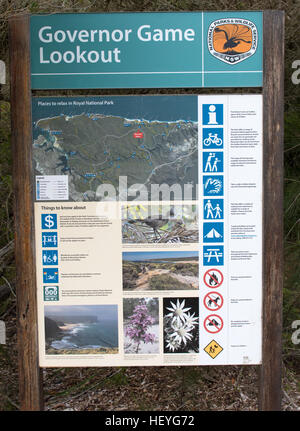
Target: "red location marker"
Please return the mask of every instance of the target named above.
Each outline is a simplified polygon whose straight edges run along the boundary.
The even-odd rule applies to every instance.
[[[142,132],[138,131],[139,132],[134,132],[133,135],[133,137],[138,139],[139,138],[143,138],[143,136],[144,136]]]

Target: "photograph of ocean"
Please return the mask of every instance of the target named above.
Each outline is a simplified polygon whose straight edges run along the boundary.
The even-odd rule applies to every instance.
[[[117,305],[92,305],[78,306],[72,305],[70,306],[45,306],[45,338],[46,354],[73,354],[118,353],[118,322]]]

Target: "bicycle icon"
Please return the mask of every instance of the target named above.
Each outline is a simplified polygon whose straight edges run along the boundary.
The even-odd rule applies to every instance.
[[[223,142],[221,138],[218,138],[217,132],[216,134],[209,133],[208,136],[203,142],[205,146],[215,145],[217,146],[221,146]]]
[[[202,129],[203,131],[203,148],[215,149],[219,149],[223,148],[224,142],[224,133],[223,128],[218,127],[210,128],[212,127],[206,128],[206,127]]]

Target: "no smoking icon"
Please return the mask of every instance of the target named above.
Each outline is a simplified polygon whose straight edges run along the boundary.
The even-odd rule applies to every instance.
[[[223,276],[222,272],[220,270],[213,268],[206,271],[203,277],[204,282],[207,287],[214,288],[218,288],[223,282],[224,277]]]
[[[223,319],[219,316],[214,314],[210,314],[212,315],[207,316],[204,321],[204,328],[205,328],[207,332],[214,334],[219,332],[222,330],[223,326]]]
[[[204,301],[204,305],[208,310],[212,311],[216,311],[219,310],[222,306],[224,301],[222,295],[221,295],[217,292],[209,292],[204,298],[203,303]]]

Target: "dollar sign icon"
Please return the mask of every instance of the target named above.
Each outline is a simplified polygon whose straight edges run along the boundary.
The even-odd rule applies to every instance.
[[[42,217],[42,228],[45,229],[56,229],[57,227],[57,218],[56,214],[43,214]]]
[[[50,229],[54,226],[54,224],[53,217],[51,215],[47,215],[45,218],[45,226]]]

